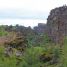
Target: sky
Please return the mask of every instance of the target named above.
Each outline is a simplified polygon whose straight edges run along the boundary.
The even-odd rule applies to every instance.
[[[19,25],[30,26],[32,27],[37,25],[39,23],[46,23],[47,22],[47,18],[49,14],[50,10],[54,9],[54,8],[62,6],[66,4],[67,4],[67,0],[0,0],[0,25],[12,25],[10,24],[14,25],[19,24]]]

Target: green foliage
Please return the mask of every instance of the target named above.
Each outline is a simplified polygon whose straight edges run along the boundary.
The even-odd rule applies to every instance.
[[[29,47],[34,46],[44,46],[50,43],[51,43],[51,42],[50,38],[46,35],[44,34],[40,34],[42,35],[28,35],[27,37],[28,45]]]
[[[0,27],[0,36],[4,36],[8,34],[8,32],[4,30],[6,29],[2,28],[4,27]]]
[[[10,26],[2,27],[4,26],[0,27],[0,36],[3,36],[8,34],[5,29],[8,29],[9,33],[10,32],[14,31],[16,36],[16,33],[20,32],[22,34],[19,34],[15,37],[14,35],[14,39],[9,42],[8,45],[10,45],[13,49],[18,50],[24,49],[23,54],[22,56],[17,57],[15,52],[13,52],[13,53],[10,57],[6,57],[4,53],[5,49],[4,47],[0,47],[0,67],[59,67],[64,66],[62,67],[67,67],[67,59],[66,61],[67,57],[67,44],[66,46],[67,42],[67,39],[65,39],[64,46],[65,44],[63,51],[64,55],[61,54],[59,45],[55,45],[55,44],[51,42],[50,38],[45,34],[35,34],[31,28],[29,26],[28,28],[21,26],[15,25],[17,26]],[[63,59],[64,63],[60,61],[62,61]]]
[[[2,47],[0,47],[0,67],[5,67],[3,66],[8,67],[41,67],[39,66],[45,67],[43,66],[50,67],[48,66],[52,67],[52,65],[48,64],[51,62],[49,61],[44,60],[47,62],[43,62],[40,58],[41,55],[44,54],[45,54],[47,58],[49,57],[54,58],[51,56],[56,55],[57,57],[58,58],[57,54],[58,56],[58,53],[56,51],[57,48],[53,46],[51,49],[51,47],[46,49],[45,47],[33,47],[27,48],[23,55],[24,56],[16,57],[14,53],[11,57],[5,57],[4,52],[4,48]],[[54,64],[53,66],[55,67]],[[53,48],[53,49],[52,50],[52,48]],[[54,48],[55,48],[55,49],[54,50]],[[58,51],[58,50],[57,49],[57,51]]]
[[[0,36],[4,36],[8,34],[6,31],[0,31]]]
[[[0,67],[15,67],[16,59],[15,60],[14,56],[10,57],[5,57],[4,52],[4,47],[0,47]]]
[[[67,37],[65,37],[64,44],[62,51],[62,63],[63,67],[67,67]]]

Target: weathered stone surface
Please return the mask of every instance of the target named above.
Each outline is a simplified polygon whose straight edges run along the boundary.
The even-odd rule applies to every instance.
[[[47,25],[43,23],[39,23],[38,26],[34,27],[34,31],[39,34],[45,34],[46,32],[46,28],[47,30],[46,26]]]
[[[58,42],[62,43],[63,39],[64,36],[67,35],[67,6],[61,6],[63,7],[56,8],[52,10],[51,11],[49,16],[48,17],[47,22],[48,34],[52,40],[53,41],[57,43],[60,43]]]

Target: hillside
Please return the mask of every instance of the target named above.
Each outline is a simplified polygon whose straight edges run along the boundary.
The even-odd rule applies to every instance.
[[[0,67],[67,67],[67,26],[66,28],[67,22],[67,6],[64,6],[56,8],[51,11],[49,17],[48,15],[47,24],[39,23],[38,26],[37,26],[32,29],[30,26],[28,27],[23,26],[19,25],[14,26],[10,25],[11,26],[5,25],[0,25]]]

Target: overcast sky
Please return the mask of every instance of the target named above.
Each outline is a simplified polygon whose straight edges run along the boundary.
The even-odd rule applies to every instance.
[[[12,25],[18,24],[26,26],[35,26],[39,23],[45,23],[48,21],[46,20],[49,14],[50,10],[56,7],[62,6],[66,4],[67,2],[67,0],[0,0],[0,24],[5,24],[5,25],[9,24],[7,25],[14,24]]]

